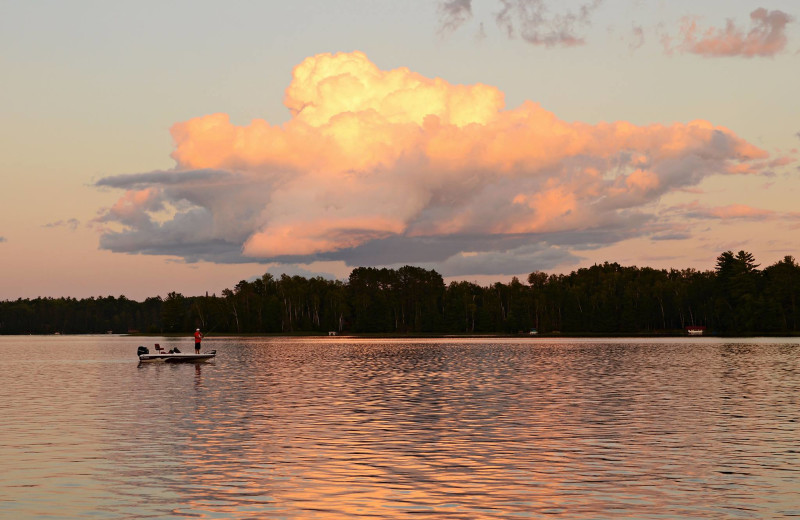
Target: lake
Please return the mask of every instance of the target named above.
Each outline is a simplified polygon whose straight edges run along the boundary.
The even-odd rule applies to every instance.
[[[203,365],[137,364],[136,346],[156,344],[193,353],[192,339],[98,336],[0,337],[0,519],[142,518],[309,519],[498,519],[523,518],[620,519],[703,519],[800,517],[800,339],[551,339],[547,338],[378,340],[343,338],[206,338],[203,349],[217,349],[218,359]]]

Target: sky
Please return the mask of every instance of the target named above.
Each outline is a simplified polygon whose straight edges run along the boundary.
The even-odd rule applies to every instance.
[[[353,267],[414,265],[436,270],[446,278],[487,284],[536,271],[563,273],[606,261],[642,267],[712,270],[717,256],[726,250],[751,252],[763,267],[800,252],[800,5],[794,0],[655,0],[233,1],[0,1],[0,299],[121,295],[138,300],[174,291],[189,295],[215,293],[266,273],[346,279]]]

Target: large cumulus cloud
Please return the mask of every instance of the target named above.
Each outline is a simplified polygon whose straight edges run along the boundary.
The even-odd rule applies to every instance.
[[[410,263],[437,266],[446,274],[507,274],[547,268],[575,258],[575,251],[607,245],[636,236],[668,237],[675,233],[658,220],[656,204],[665,194],[692,187],[710,175],[760,173],[769,166],[767,154],[726,129],[701,120],[682,124],[637,126],[623,121],[596,125],[564,121],[532,101],[513,109],[505,108],[503,92],[488,85],[453,85],[439,78],[429,79],[404,68],[383,71],[358,52],[311,56],[296,67],[284,98],[292,118],[280,126],[258,119],[245,126],[233,125],[226,114],[212,114],[173,125],[175,170],[113,176],[98,181],[100,187],[127,190],[113,207],[105,209],[97,220],[103,227],[101,246],[112,251],[180,256],[189,261],[240,262],[300,262],[339,260],[351,265],[387,265]]]

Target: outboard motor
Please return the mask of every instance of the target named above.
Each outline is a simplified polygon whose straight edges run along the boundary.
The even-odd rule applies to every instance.
[[[148,348],[143,346],[139,346],[137,350],[137,356],[145,355],[149,354],[149,350]]]

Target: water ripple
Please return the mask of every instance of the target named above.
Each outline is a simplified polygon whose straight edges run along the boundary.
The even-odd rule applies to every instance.
[[[463,340],[372,341],[341,338],[302,339],[214,339],[219,358],[206,365],[136,365],[135,346],[150,340],[185,345],[178,340],[113,337],[0,338],[0,417],[0,518],[273,518],[278,519],[397,518],[485,519],[516,518],[777,518],[798,516],[798,397],[800,346],[792,340]]]

